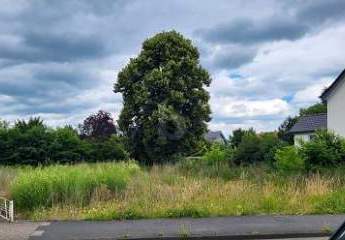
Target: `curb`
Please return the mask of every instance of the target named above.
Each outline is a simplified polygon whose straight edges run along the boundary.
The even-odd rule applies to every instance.
[[[227,239],[236,240],[234,239],[238,240],[265,239],[282,239],[303,238],[330,237],[332,233],[290,233],[286,234],[265,234],[231,235],[225,235],[203,236],[194,235],[186,236],[169,236],[155,237],[138,237],[108,238],[99,238],[95,240],[116,240],[114,239],[121,240],[179,240],[183,239],[202,240],[229,240]],[[92,239],[87,239],[83,238],[82,240],[90,240]]]

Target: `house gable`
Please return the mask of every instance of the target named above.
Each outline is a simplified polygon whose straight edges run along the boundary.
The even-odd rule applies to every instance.
[[[205,136],[205,139],[210,142],[216,142],[226,144],[226,139],[221,131],[208,131]]]
[[[330,97],[335,94],[335,93],[339,88],[344,87],[345,77],[345,68],[341,73],[331,85],[326,89],[325,90],[320,97],[323,101],[323,102],[327,102]]]
[[[328,124],[328,129],[332,131],[341,136],[345,137],[345,71],[343,71],[333,84],[328,88],[323,95],[323,100],[327,102]]]

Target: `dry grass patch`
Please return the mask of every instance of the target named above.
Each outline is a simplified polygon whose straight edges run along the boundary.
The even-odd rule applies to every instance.
[[[345,201],[344,174],[337,173],[331,174],[316,174],[292,176],[283,176],[273,172],[260,169],[253,175],[254,167],[234,169],[235,172],[231,178],[206,177],[199,174],[193,174],[180,171],[178,166],[167,165],[165,166],[157,166],[144,170],[138,171],[127,181],[126,186],[122,191],[111,191],[108,186],[101,184],[93,189],[90,202],[85,205],[66,204],[68,205],[54,204],[50,207],[38,208],[25,217],[37,220],[58,219],[88,219],[99,220],[122,219],[155,218],[195,217],[246,215],[277,214],[309,214],[332,213],[345,213]]]

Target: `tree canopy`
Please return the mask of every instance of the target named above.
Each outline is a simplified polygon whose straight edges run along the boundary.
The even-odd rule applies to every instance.
[[[252,128],[251,128],[247,130],[240,128],[233,130],[232,135],[229,136],[229,141],[231,146],[234,147],[238,147],[241,142],[243,137],[246,135],[255,135],[256,133],[254,129]]]
[[[160,33],[148,39],[143,43],[141,52],[136,58],[130,59],[129,64],[122,69],[118,75],[117,81],[114,86],[114,91],[122,93],[124,106],[119,118],[119,127],[128,138],[131,148],[132,156],[139,160],[150,164],[157,163],[188,153],[196,147],[207,130],[206,122],[210,120],[209,94],[204,88],[212,83],[208,72],[202,68],[199,62],[199,51],[192,45],[191,41],[174,31]]]
[[[79,127],[81,134],[82,137],[87,138],[100,139],[104,139],[109,138],[112,134],[116,134],[116,128],[110,113],[100,110],[95,114],[93,114],[86,118],[83,123]]]
[[[310,115],[314,114],[327,113],[327,105],[323,103],[317,103],[315,104],[310,106],[306,108],[301,108],[299,112],[300,116]]]

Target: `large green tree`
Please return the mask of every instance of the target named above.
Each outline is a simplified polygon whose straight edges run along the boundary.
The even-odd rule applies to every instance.
[[[130,59],[130,63],[121,70],[113,91],[122,93],[124,105],[118,121],[120,128],[128,138],[133,157],[149,164],[162,162],[193,151],[202,139],[207,129],[206,123],[210,120],[209,94],[204,88],[210,85],[211,80],[207,71],[200,66],[198,49],[192,45],[191,41],[174,31],[160,33],[148,39],[143,43],[141,52],[136,58]]]

